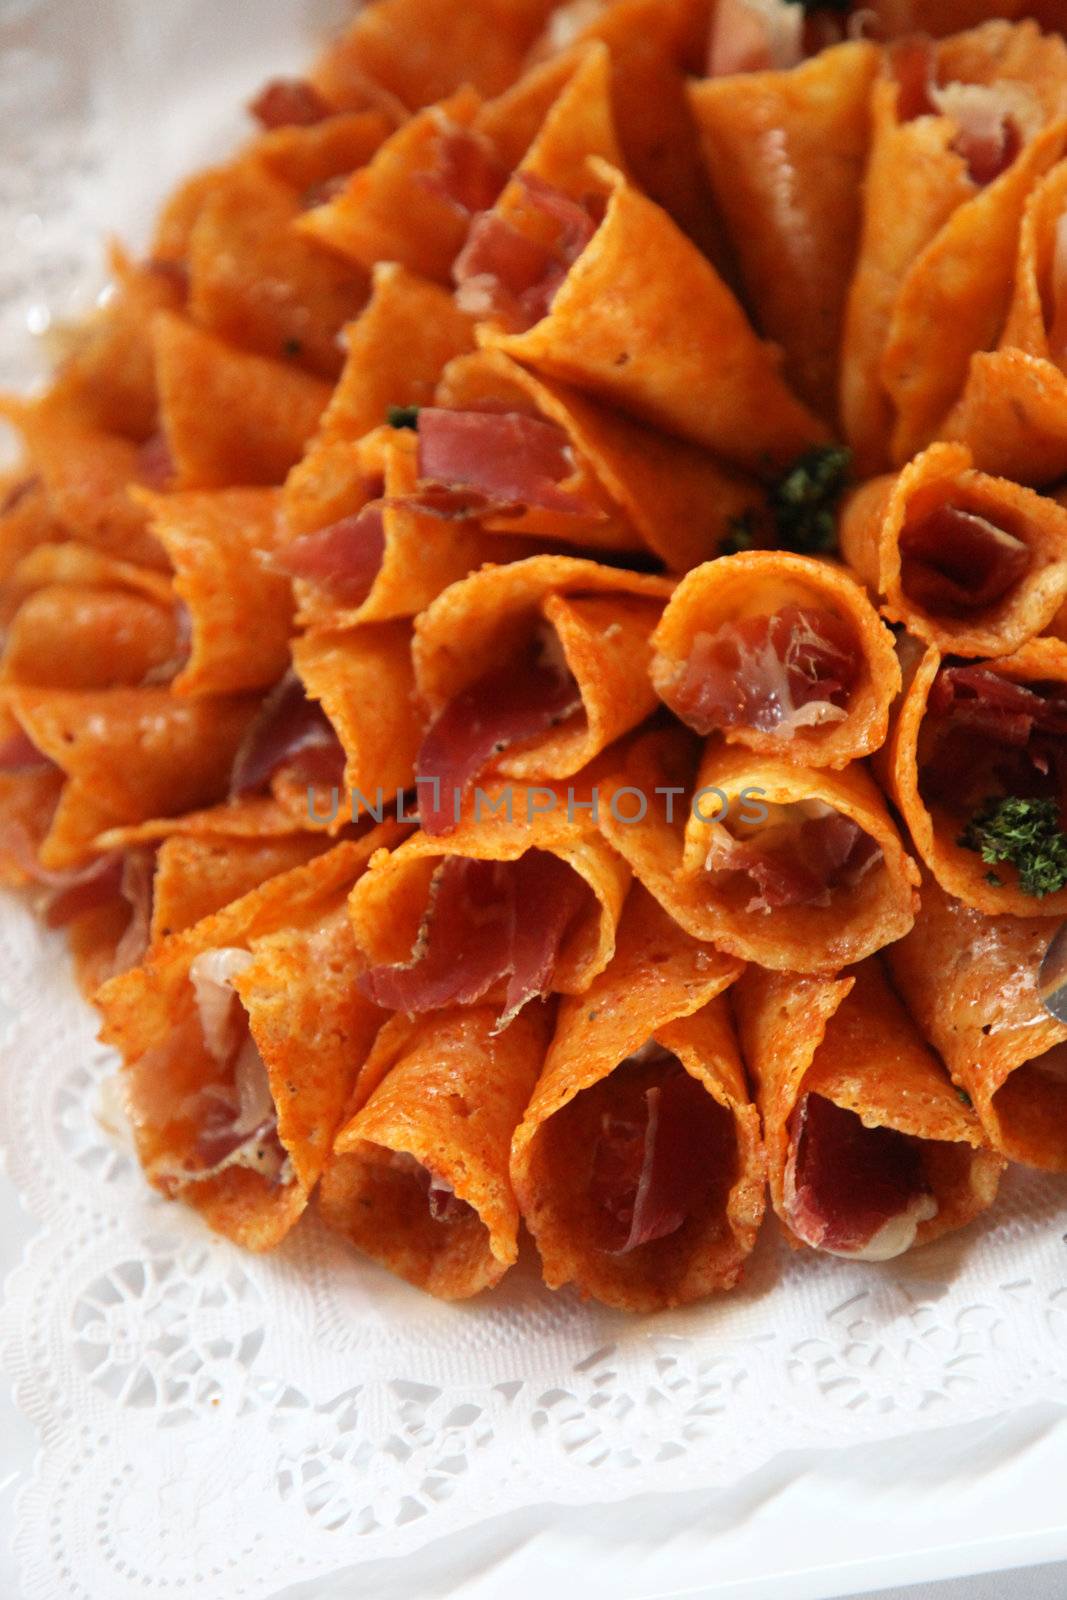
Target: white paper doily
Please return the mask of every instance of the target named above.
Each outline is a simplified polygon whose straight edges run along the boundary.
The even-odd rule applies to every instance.
[[[0,1150],[40,1230],[7,1288],[0,1348],[20,1405],[41,1431],[38,1469],[20,1497],[18,1551],[28,1600],[129,1600],[163,1594],[222,1600],[264,1595],[353,1562],[398,1553],[505,1509],[540,1501],[600,1502],[645,1491],[727,1484],[786,1448],[841,1445],[976,1419],[1046,1398],[1067,1403],[1067,1183],[1014,1171],[992,1218],[887,1270],[791,1256],[767,1229],[740,1294],[687,1312],[634,1322],[543,1291],[528,1258],[495,1294],[458,1309],[435,1304],[356,1257],[308,1219],[274,1258],[250,1258],[212,1236],[193,1215],[150,1194],[128,1154],[98,1122],[99,1084],[114,1065],[94,1041],[95,1020],[72,986],[61,940],[40,930],[19,903],[0,899],[0,991],[17,1013],[0,1055]],[[149,199],[239,128],[233,109],[270,70],[293,70],[309,19],[318,22],[334,0],[94,0],[73,12],[68,0],[3,0],[0,19],[0,382],[29,372],[25,324],[68,314],[92,297],[103,226],[142,229]]]

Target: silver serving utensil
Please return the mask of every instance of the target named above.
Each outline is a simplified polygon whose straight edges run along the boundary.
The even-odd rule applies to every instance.
[[[1067,922],[1063,922],[1050,942],[1038,972],[1037,986],[1039,998],[1047,1011],[1059,1022],[1067,1024]]]

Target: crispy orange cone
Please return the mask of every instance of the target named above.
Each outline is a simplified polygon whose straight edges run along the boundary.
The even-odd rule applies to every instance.
[[[855,42],[824,51],[794,70],[741,74],[703,81],[690,87],[690,98],[713,188],[741,263],[747,294],[763,332],[784,347],[785,375],[799,396],[829,422],[837,415],[838,368],[845,302],[859,243],[862,177],[870,140],[869,99],[880,56],[873,43]],[[784,185],[788,187],[790,204],[780,203]]]
[[[905,667],[905,692],[895,711],[890,736],[876,763],[881,777],[907,825],[915,849],[945,892],[988,914],[1009,913],[1018,916],[1067,914],[1067,888],[1037,899],[1022,889],[1016,867],[1006,862],[992,868],[977,850],[966,848],[958,841],[986,800],[1004,796],[1003,763],[1012,755],[1008,746],[983,734],[966,708],[959,714],[930,709],[931,692],[942,671],[952,668],[931,645],[920,658]],[[1067,684],[1067,643],[1046,636],[1031,641],[1012,654],[983,663],[980,670],[998,684],[1047,687]],[[1036,766],[1021,775],[1024,794],[1031,794]],[[979,741],[986,738],[989,760],[981,762]]]
[[[343,899],[380,839],[370,834],[284,874],[158,946],[146,965],[111,981],[98,995],[105,1041],[120,1050],[125,1063],[124,1086],[139,1156],[153,1186],[194,1206],[212,1227],[252,1250],[266,1250],[278,1244],[305,1208],[327,1156],[363,1058],[381,1021],[381,1013],[362,999],[351,980],[355,956]]]
[[[880,792],[859,762],[840,772],[807,768],[710,740],[702,759],[692,741],[671,731],[640,736],[627,750],[622,768],[609,773],[600,787],[599,825],[642,883],[686,932],[742,959],[793,972],[831,973],[898,940],[913,925],[918,871],[905,849]],[[846,823],[847,861],[838,871],[815,869],[810,883],[804,868],[811,854],[805,825],[823,826],[832,820],[837,831]],[[770,888],[734,861],[736,844],[761,848],[771,851]],[[786,889],[776,891],[778,857],[785,855]]]
[[[667,215],[610,167],[594,160],[590,170],[609,195],[604,220],[558,290],[548,315],[524,333],[483,332],[483,339],[521,362],[578,387],[644,421],[702,445],[743,468],[758,472],[791,462],[808,447],[825,441],[826,429],[790,392],[779,374],[779,354],[759,340],[724,281]]]
[[[755,1085],[764,1128],[772,1204],[791,1242],[874,1262],[890,1259],[970,1222],[994,1201],[1004,1162],[985,1147],[978,1119],[961,1099],[889,985],[879,961],[872,959],[835,979],[818,979],[749,968],[733,992],[744,1055]]]
[[[331,391],[320,379],[275,359],[241,351],[169,314],[161,314],[153,324],[162,425],[175,469],[174,489],[199,489],[281,483],[316,430]]]
[[[822,721],[805,720],[802,710],[795,726],[786,713],[779,727],[762,728],[742,722],[721,725],[725,741],[744,745],[756,752],[814,766],[840,768],[880,747],[887,733],[890,706],[902,684],[891,633],[878,618],[859,585],[845,570],[828,562],[782,552],[744,552],[704,564],[686,575],[669,601],[653,638],[652,681],[661,699],[686,721],[686,703],[679,697],[686,680],[686,667],[698,642],[746,619],[773,617],[787,607],[800,607],[816,625],[821,616],[841,630],[854,666],[844,704],[824,706]],[[782,666],[769,665],[763,652],[738,646],[736,692],[741,695],[751,673],[770,672],[764,686],[782,700]]]
[[[511,1137],[540,1072],[552,1022],[547,1006],[529,1007],[500,1032],[493,1009],[483,1007],[447,1011],[416,1019],[395,1016],[382,1028],[355,1087],[359,1107],[339,1132],[319,1190],[318,1211],[327,1225],[393,1272],[440,1299],[465,1299],[497,1283],[517,1258],[519,1214],[507,1169]]]
[[[1062,1065],[1067,1049],[1067,1029],[1042,1006],[1037,989],[1037,973],[1060,920],[1042,916],[991,916],[952,897],[928,874],[923,874],[922,904],[912,932],[892,948],[888,957],[893,980],[920,1029],[943,1058],[956,1083],[971,1098],[990,1144],[1008,1158],[1048,1170],[1067,1171],[1067,1086]]]
[[[639,886],[634,888],[624,910],[615,957],[583,997],[564,1001],[545,1067],[513,1143],[511,1172],[523,1216],[539,1248],[545,1282],[554,1289],[573,1282],[584,1293],[626,1311],[650,1311],[690,1302],[735,1285],[756,1237],[764,1204],[764,1169],[758,1120],[749,1098],[723,990],[738,977],[741,964],[686,935]],[[595,1190],[597,1155],[603,1128],[652,1087],[664,1091],[665,1071],[678,1072],[670,1057],[706,1092],[689,1113],[699,1118],[707,1165],[695,1179],[687,1213],[673,1230],[621,1252],[601,1246],[605,1219],[599,1214]],[[642,1063],[657,1048],[668,1055]]]
[[[977,472],[967,447],[942,443],[930,447],[897,476],[874,479],[855,491],[842,507],[840,530],[841,553],[876,595],[884,596],[883,615],[946,652],[970,656],[1005,656],[1047,628],[1067,596],[1067,513],[1053,501],[1003,479]],[[955,528],[965,541],[956,549],[948,540]]]

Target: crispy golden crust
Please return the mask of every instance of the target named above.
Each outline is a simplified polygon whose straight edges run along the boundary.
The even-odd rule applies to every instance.
[[[878,771],[907,824],[914,847],[945,892],[990,915],[1007,912],[1022,918],[1033,914],[1038,905],[1045,915],[1063,915],[1067,912],[1067,888],[1046,896],[1038,902],[1019,887],[1016,869],[1008,864],[997,865],[998,884],[989,883],[991,869],[978,852],[966,849],[957,842],[963,827],[970,819],[950,810],[940,800],[927,800],[921,791],[922,763],[927,750],[926,726],[930,691],[943,661],[939,652],[931,644],[919,662],[905,674],[905,692],[894,713],[890,739],[877,758]],[[1029,641],[1013,654],[988,662],[988,670],[1018,682],[1067,682],[1067,643],[1045,637]]]
[[[456,1009],[413,1020],[397,1016],[385,1024],[365,1064],[355,1094],[359,1108],[339,1133],[319,1191],[319,1211],[325,1222],[366,1253],[427,1292],[444,1299],[466,1298],[497,1283],[517,1257],[519,1213],[507,1169],[511,1138],[541,1068],[552,1022],[549,1009],[540,1005],[524,1011],[499,1033],[492,1008]],[[402,1152],[414,1158],[428,1174],[444,1182],[471,1209],[453,1220],[437,1220],[431,1215],[425,1182],[394,1160]]]
[[[928,1048],[890,987],[878,960],[870,960],[835,979],[808,978],[750,967],[733,992],[745,1060],[754,1082],[763,1121],[772,1203],[792,1243],[800,1243],[790,1229],[785,1200],[785,1174],[790,1144],[789,1119],[803,1093],[816,1093],[859,1116],[868,1127],[891,1127],[929,1144],[923,1153],[924,1173],[938,1203],[937,1215],[919,1225],[916,1241],[920,1245],[968,1222],[993,1202],[1004,1162],[982,1146],[983,1134],[977,1118],[961,1101],[934,1053]]]
[[[978,352],[973,356],[965,392],[946,424],[945,436],[967,444],[978,467],[989,473],[1034,486],[1054,485],[1067,475],[1067,376],[1049,361],[1010,347],[993,352]]]
[[[361,998],[352,980],[356,956],[343,898],[377,845],[395,835],[388,826],[374,837],[342,846],[271,881],[152,949],[146,965],[107,983],[96,998],[104,1019],[101,1038],[121,1051],[126,1065],[125,1083],[138,1152],[148,1177],[167,1194],[177,1192],[214,1227],[252,1250],[276,1245],[302,1212],[324,1163],[361,1062],[383,1015]],[[275,1183],[248,1168],[231,1168],[211,1178],[193,1182],[174,1177],[197,1148],[196,1098],[218,1078],[218,1066],[206,1049],[189,978],[190,963],[203,951],[234,947],[250,950],[255,960],[235,981],[268,1075],[280,1139],[292,1163],[292,1179]]]
[[[736,1283],[755,1238],[763,1208],[763,1168],[758,1121],[749,1100],[726,1006],[717,996],[741,973],[740,963],[688,937],[638,885],[626,903],[615,958],[582,997],[563,1001],[551,1049],[512,1148],[512,1179],[525,1220],[539,1248],[545,1280],[553,1289],[572,1282],[582,1291],[622,1310],[647,1311],[689,1302]],[[732,1116],[736,1140],[736,1167],[712,1208],[686,1223],[680,1233],[621,1257],[595,1249],[582,1177],[588,1172],[589,1152],[583,1093],[602,1083],[602,1104],[610,1105],[610,1078],[617,1065],[653,1038],[679,1056],[686,1068]]]
[[[957,1084],[971,1097],[990,1144],[1009,1158],[1053,1170],[1067,1171],[1067,1087],[1037,1067],[1046,1054],[1067,1043],[1067,1028],[1044,1009],[1037,992],[1037,973],[1050,941],[1060,924],[1058,917],[989,915],[952,897],[928,874],[923,875],[921,906],[913,931],[887,953],[893,980],[921,1030],[943,1058]]]
[[[314,433],[330,395],[328,384],[281,361],[242,351],[168,313],[158,315],[153,325],[162,425],[176,471],[175,489],[207,489],[238,485],[281,484]]]
[[[180,701],[163,689],[118,689],[94,691],[53,691],[16,687],[5,692],[6,705],[37,748],[57,764],[67,779],[40,854],[41,865],[56,870],[81,862],[93,850],[97,836],[107,828],[141,822],[166,813],[175,815],[222,797],[238,746],[256,710],[256,702],[243,697]]]
[[[553,990],[565,994],[583,994],[614,953],[616,927],[631,880],[630,869],[597,833],[583,810],[574,823],[568,821],[568,798],[562,790],[555,793],[552,810],[535,809],[552,794],[548,789],[527,790],[515,784],[502,790],[487,789],[488,802],[480,819],[468,818],[446,837],[431,838],[419,831],[397,849],[379,852],[352,894],[350,909],[358,947],[370,965],[407,962],[412,955],[427,906],[430,880],[439,860],[451,855],[481,860],[516,860],[531,848],[549,852],[570,865],[592,890],[592,902],[563,942],[553,981]],[[506,816],[502,803],[509,792],[512,798],[512,816]],[[534,808],[527,821],[528,800]]]
[[[796,728],[788,738],[753,728],[733,727],[723,730],[726,741],[799,763],[840,768],[880,747],[886,737],[890,705],[902,686],[892,638],[852,575],[828,562],[781,552],[746,552],[710,562],[688,573],[677,587],[654,634],[653,683],[663,697],[689,653],[698,634],[711,632],[741,617],[770,615],[790,603],[824,610],[850,625],[862,653],[845,720],[820,727]]]
[[[191,628],[189,657],[172,685],[177,695],[228,694],[269,687],[281,677],[289,662],[289,642],[293,621],[292,589],[287,577],[271,569],[270,560],[286,536],[279,520],[280,497],[276,489],[229,489],[210,492],[137,496],[151,513],[151,527],[174,567],[174,593],[186,608]]]
[[[824,51],[793,70],[742,74],[704,80],[690,87],[689,96],[714,191],[740,259],[746,290],[762,330],[782,346],[786,356],[785,374],[800,397],[830,421],[836,416],[838,369],[845,303],[859,242],[862,178],[870,140],[870,94],[880,55],[872,43],[854,42]],[[782,206],[782,188],[788,183],[789,205]]]
[[[463,244],[469,220],[465,212],[423,180],[435,170],[439,139],[450,124],[464,128],[472,122],[482,101],[474,91],[466,87],[439,104],[419,112],[390,135],[367,165],[352,175],[339,195],[303,213],[294,224],[296,232],[370,271],[379,261],[396,261],[418,276],[446,285],[450,282],[451,265]]]
[[[970,452],[960,444],[934,444],[894,478],[874,479],[850,496],[842,510],[840,539],[842,554],[875,593],[886,597],[882,612],[891,622],[903,622],[909,632],[951,654],[986,657],[1008,655],[1048,626],[1067,596],[1067,513],[1052,501],[1006,480],[975,471]],[[962,614],[932,613],[908,597],[902,577],[901,539],[909,523],[946,504],[982,516],[1026,545],[1030,558],[1029,570],[997,603]]]
[[[609,195],[605,219],[557,292],[550,313],[525,333],[503,334],[484,329],[483,340],[542,372],[570,383],[640,419],[704,446],[747,470],[765,471],[769,462],[784,465],[809,446],[825,441],[827,431],[786,388],[779,374],[778,353],[758,339],[733,296],[707,260],[661,210],[605,163],[589,163]]]

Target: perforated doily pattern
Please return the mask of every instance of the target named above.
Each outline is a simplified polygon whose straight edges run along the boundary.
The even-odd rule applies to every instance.
[[[633,1322],[542,1290],[534,1262],[526,1258],[497,1293],[462,1308],[437,1305],[353,1255],[308,1218],[275,1257],[246,1257],[146,1190],[130,1153],[101,1120],[100,1085],[115,1065],[94,1041],[95,1020],[74,992],[62,946],[11,899],[0,901],[0,992],[15,1012],[0,1060],[0,1148],[39,1230],[7,1288],[0,1347],[20,1405],[41,1431],[37,1471],[20,1496],[18,1546],[25,1592],[32,1600],[139,1600],[161,1594],[223,1600],[260,1596],[357,1561],[398,1553],[502,1510],[544,1500],[583,1502],[732,1482],[784,1449],[845,1444],[980,1418],[1041,1399],[1067,1400],[1067,1183],[1013,1172],[995,1214],[967,1233],[881,1271],[792,1256],[767,1229],[740,1294],[686,1312]],[[115,84],[144,133],[134,154],[150,168],[167,132],[194,159],[204,154],[204,64],[223,71],[228,11],[208,0],[97,0],[74,49],[57,44],[70,20],[69,0],[5,0],[0,13],[0,122],[5,250],[0,258],[0,383],[26,375],[26,323],[84,302],[99,261],[100,195],[127,161]],[[291,24],[296,0],[256,0],[262,32],[230,28],[234,68],[245,74],[271,23]],[[161,116],[181,45],[200,37],[214,45],[181,57],[201,96],[195,120]],[[239,103],[241,90],[214,82],[212,104]],[[320,20],[328,0],[306,0]],[[149,68],[166,51],[166,75]]]

